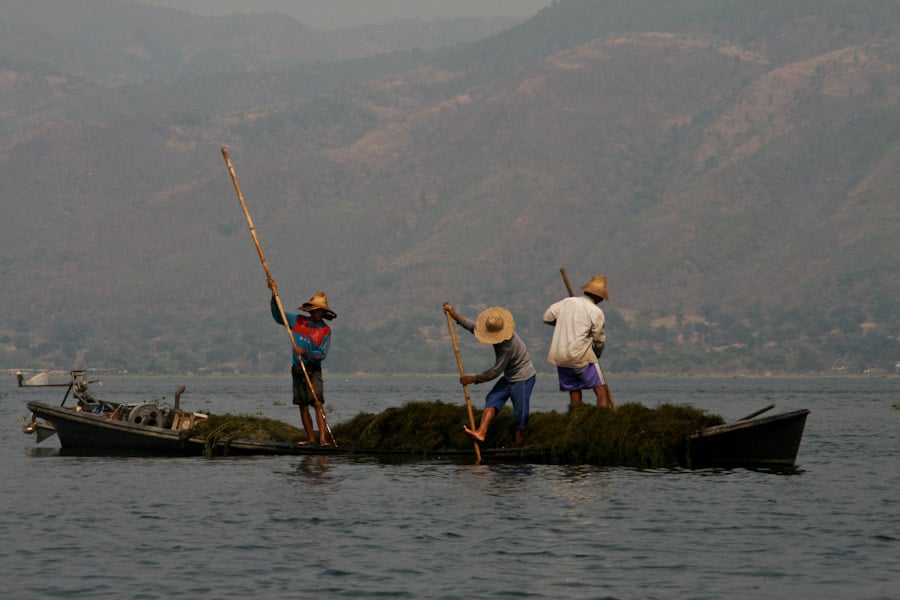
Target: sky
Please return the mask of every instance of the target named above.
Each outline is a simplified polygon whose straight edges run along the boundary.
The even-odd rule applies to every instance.
[[[427,20],[473,16],[491,17],[496,16],[529,17],[551,4],[552,0],[137,0],[145,4],[176,7],[203,15],[221,15],[236,12],[279,12],[287,14],[307,25],[320,29],[334,29],[404,18],[415,18]]]

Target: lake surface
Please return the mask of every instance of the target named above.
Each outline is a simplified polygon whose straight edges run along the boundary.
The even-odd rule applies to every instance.
[[[30,399],[59,403],[65,388],[17,388],[13,377],[0,385],[0,592],[3,598],[547,598],[754,598],[826,598],[857,599],[900,598],[900,378],[732,378],[712,379],[610,378],[616,403],[637,402],[653,407],[664,402],[691,405],[733,420],[775,402],[775,412],[811,408],[798,458],[798,472],[789,475],[743,470],[662,470],[532,465],[466,465],[436,461],[392,463],[354,457],[108,458],[60,456],[55,436],[39,445],[21,433]],[[95,396],[118,402],[137,402],[164,397],[171,403],[180,384],[188,387],[181,400],[183,409],[265,415],[299,425],[286,376],[269,378],[113,377],[91,387]],[[332,427],[362,411],[375,412],[413,400],[465,401],[455,377],[349,377],[326,374],[326,402]],[[531,411],[565,410],[567,397],[556,390],[554,376],[540,374]],[[480,409],[487,386],[470,386],[474,406]]]

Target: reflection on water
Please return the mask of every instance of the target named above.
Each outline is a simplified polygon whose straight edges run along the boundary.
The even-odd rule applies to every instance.
[[[326,485],[333,482],[334,478],[328,475],[330,470],[329,463],[332,457],[321,455],[308,455],[300,458],[294,468],[289,474],[301,478],[303,483],[314,485]]]
[[[33,447],[28,447],[24,449],[24,453],[28,456],[35,457],[40,457],[57,456],[61,454],[61,449],[58,447],[35,446]]]

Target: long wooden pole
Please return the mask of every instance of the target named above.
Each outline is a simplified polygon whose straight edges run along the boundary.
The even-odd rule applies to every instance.
[[[273,295],[285,328],[288,334],[314,401],[315,408],[321,417],[333,445],[337,447],[337,442],[325,417],[324,409],[317,395],[304,363],[301,351],[296,342],[287,318],[280,298],[274,289]],[[227,147],[222,147],[221,151],[232,179],[235,190],[243,211],[263,268],[267,276],[267,280],[272,279],[271,273],[260,244],[234,169],[229,157]]]
[[[742,421],[749,420],[761,414],[770,410],[775,407],[775,404],[771,404],[737,420]]]
[[[570,297],[574,296],[574,293],[568,278],[565,268],[560,268],[560,272],[563,279],[564,284]]]
[[[560,268],[560,272],[564,282],[565,286],[570,297],[574,297],[574,293],[569,281],[565,268]],[[607,394],[610,404],[611,409],[613,410],[617,409],[607,382]],[[597,358],[599,363],[599,355]]]
[[[461,378],[465,373],[456,337],[452,319],[449,313],[445,312],[457,363],[460,376]],[[476,428],[470,396],[467,385],[463,385],[463,387],[471,430],[475,430]],[[476,440],[474,446],[477,462],[481,463],[481,457],[480,446]]]

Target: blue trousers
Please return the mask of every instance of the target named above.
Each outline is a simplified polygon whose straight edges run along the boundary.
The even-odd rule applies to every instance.
[[[536,382],[536,374],[528,379],[523,381],[511,382],[504,377],[500,377],[485,398],[485,408],[494,408],[499,412],[503,407],[507,399],[511,399],[517,431],[525,431],[530,409],[530,397]]]

